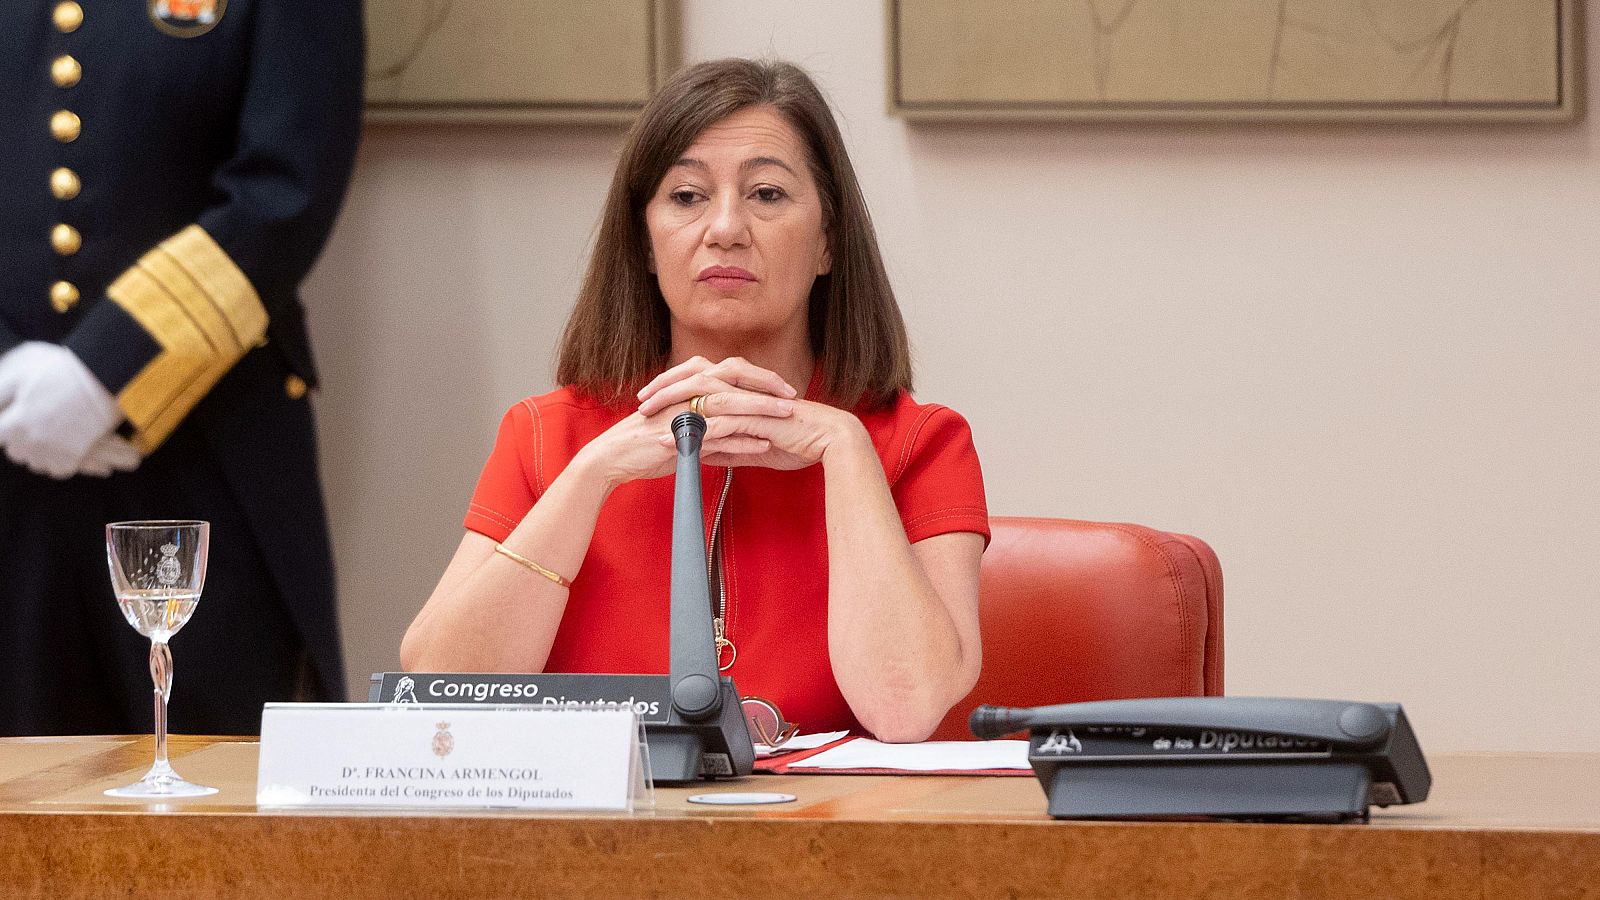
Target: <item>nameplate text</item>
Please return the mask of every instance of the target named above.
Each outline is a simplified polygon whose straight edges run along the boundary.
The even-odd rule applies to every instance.
[[[256,804],[271,807],[412,807],[630,811],[638,785],[640,729],[636,713],[623,709],[571,709],[519,706],[497,707],[455,704],[376,704],[268,703],[263,710]]]

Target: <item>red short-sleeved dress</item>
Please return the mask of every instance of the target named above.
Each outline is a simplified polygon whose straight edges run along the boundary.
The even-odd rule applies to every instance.
[[[736,467],[723,512],[723,559],[726,589],[726,635],[738,650],[729,670],[742,695],[767,697],[806,732],[861,729],[833,678],[827,643],[827,564],[823,473],[821,465],[795,471]],[[666,673],[669,666],[669,584],[673,478],[668,477],[623,484],[604,503],[581,571],[573,578],[569,599],[544,671],[582,673]],[[958,530],[990,535],[979,461],[965,419],[945,406],[918,404],[903,392],[892,405],[875,411],[855,410],[874,443],[910,542]],[[518,402],[506,414],[465,518],[465,527],[499,542],[505,539],[580,448],[637,407],[603,406],[568,387]],[[727,469],[707,467],[702,474],[708,536]],[[807,396],[818,396],[817,378]]]

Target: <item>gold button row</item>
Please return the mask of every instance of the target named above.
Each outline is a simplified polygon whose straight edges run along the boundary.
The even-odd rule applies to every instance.
[[[64,0],[54,5],[52,17],[54,26],[62,34],[75,32],[85,20],[82,6],[73,0]],[[82,79],[82,66],[72,55],[63,55],[53,60],[51,66],[51,79],[56,86],[65,89],[77,85]],[[60,110],[51,116],[50,129],[53,137],[62,144],[74,141],[81,135],[81,119],[69,110]],[[74,171],[66,167],[59,167],[51,173],[50,185],[53,196],[60,200],[71,200],[81,192],[81,181]],[[52,248],[63,257],[75,254],[82,247],[82,235],[73,227],[62,222],[52,229],[50,237]],[[69,281],[61,280],[53,283],[49,290],[50,304],[59,313],[64,314],[73,308],[80,299],[79,289]]]
[[[75,31],[82,25],[84,18],[84,12],[80,4],[71,0],[65,0],[57,3],[53,10],[53,22],[58,31],[62,33],[71,33]]]
[[[52,248],[61,256],[71,256],[80,250],[82,245],[82,234],[71,225],[60,223],[53,227],[50,237]],[[66,167],[59,167],[51,173],[50,181],[52,194],[59,200],[68,200],[75,198],[81,190],[81,181],[74,171]],[[69,282],[59,280],[50,288],[50,302],[57,313],[65,313],[75,305],[79,298],[79,290]]]

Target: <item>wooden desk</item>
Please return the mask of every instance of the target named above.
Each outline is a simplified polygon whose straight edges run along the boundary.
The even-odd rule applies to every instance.
[[[655,810],[630,816],[360,812],[259,812],[253,804],[257,745],[240,739],[173,738],[173,763],[189,779],[222,788],[217,796],[161,807],[103,798],[102,789],[137,779],[150,762],[150,739],[109,737],[0,739],[0,896],[318,897],[681,896],[800,900],[812,897],[1040,896],[1189,898],[1600,898],[1600,755],[1435,755],[1433,799],[1422,805],[1375,812],[1371,824],[1340,826],[1195,823],[1059,823],[1045,817],[1043,793],[1032,778],[825,776],[758,776],[741,784],[659,789]],[[719,808],[689,806],[687,794],[721,789],[773,790],[797,794],[799,801],[779,807]]]

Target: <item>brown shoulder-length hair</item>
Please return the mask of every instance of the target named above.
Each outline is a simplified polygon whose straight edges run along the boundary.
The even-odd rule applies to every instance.
[[[810,346],[820,363],[826,397],[844,407],[883,405],[912,386],[912,366],[905,327],[885,271],[867,206],[835,121],[819,89],[804,71],[790,63],[728,59],[699,63],[678,72],[650,100],[627,136],[605,203],[593,255],[559,348],[557,382],[576,388],[607,404],[616,402],[661,371],[670,351],[669,313],[655,276],[649,271],[645,208],[669,169],[704,129],[738,111],[769,105],[786,119],[808,147],[810,171],[817,185],[832,258],[831,273],[817,278],[811,290],[808,321]]]

